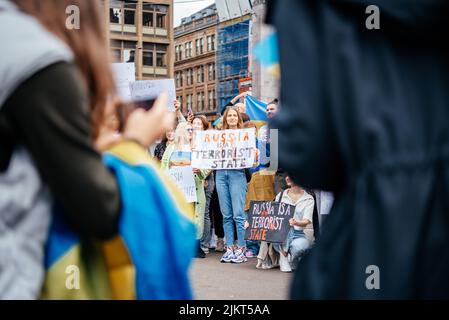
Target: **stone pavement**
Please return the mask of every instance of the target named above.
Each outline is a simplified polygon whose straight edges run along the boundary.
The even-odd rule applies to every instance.
[[[190,273],[191,280],[194,291],[194,298],[198,300],[281,300],[288,299],[288,290],[294,274],[280,272],[279,268],[268,270],[259,270],[255,268],[257,262],[257,258],[248,259],[248,262],[240,264],[226,263],[220,263],[221,253],[210,252],[205,259],[195,259],[192,266]]]

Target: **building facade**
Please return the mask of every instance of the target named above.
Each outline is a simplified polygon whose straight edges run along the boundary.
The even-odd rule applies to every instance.
[[[249,64],[250,60],[249,41],[251,19],[251,15],[247,14],[242,16],[221,22],[218,27],[217,77],[217,83],[218,101],[219,109],[222,110],[225,106],[230,101],[241,92],[240,85],[251,81],[250,67]]]
[[[136,67],[136,79],[140,80],[170,78],[174,78],[174,56],[173,7],[173,0],[103,0],[104,9],[104,13],[106,17],[106,29],[109,30],[108,38],[113,56],[114,62],[134,62]]]
[[[182,19],[181,25],[174,29],[175,70],[174,74],[177,98],[181,103],[183,113],[187,113],[191,109],[194,114],[201,114],[206,116],[210,120],[215,120],[217,116],[217,73],[216,69],[217,33],[218,16],[215,4],[214,4],[188,17]]]

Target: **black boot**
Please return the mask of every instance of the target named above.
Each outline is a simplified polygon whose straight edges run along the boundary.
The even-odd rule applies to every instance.
[[[198,245],[197,258],[202,258],[202,259],[206,258],[206,254],[204,252],[201,248],[200,245]]]

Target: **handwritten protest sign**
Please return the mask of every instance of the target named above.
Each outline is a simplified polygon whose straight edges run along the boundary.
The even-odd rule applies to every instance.
[[[167,92],[169,95],[168,102],[169,108],[171,111],[175,111],[173,103],[176,99],[176,95],[175,84],[173,79],[167,79],[163,80],[151,80],[137,81],[131,84],[131,95],[133,100],[137,100],[139,101],[145,99],[157,98],[162,92]]]
[[[135,63],[113,63],[112,66],[113,75],[115,80],[118,93],[121,98],[126,102],[132,101],[131,92],[131,84],[135,82]]]
[[[169,170],[169,175],[183,192],[186,198],[189,203],[193,202],[197,202],[196,187],[192,167],[188,166],[183,166],[179,167],[174,167]]]
[[[231,130],[213,130],[196,132],[195,137],[194,149],[192,152],[192,165],[194,168],[219,170],[224,169],[240,169],[249,168],[253,166],[255,159],[255,151],[256,141],[254,128],[249,129]]]
[[[251,201],[248,217],[249,227],[246,229],[245,240],[264,241],[274,243],[283,243],[286,239],[290,228],[289,220],[294,217],[295,206],[283,203],[275,202]]]

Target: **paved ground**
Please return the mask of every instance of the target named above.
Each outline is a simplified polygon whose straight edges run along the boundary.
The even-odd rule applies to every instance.
[[[253,258],[242,264],[220,263],[221,253],[219,254],[212,251],[205,259],[195,259],[191,271],[191,279],[193,286],[195,299],[202,300],[282,300],[287,299],[289,287],[293,274],[280,272],[279,268],[268,270],[259,270],[255,268],[257,262],[257,258]]]

